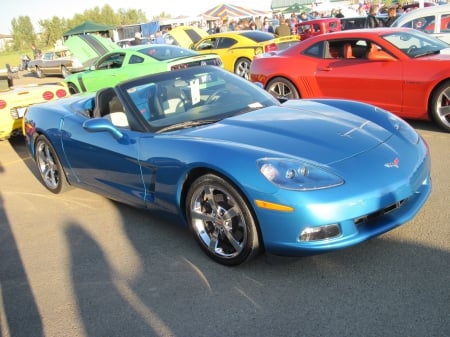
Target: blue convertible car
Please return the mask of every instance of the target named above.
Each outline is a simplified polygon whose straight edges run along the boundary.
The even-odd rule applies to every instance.
[[[100,91],[95,94],[79,94],[60,100],[31,107],[24,117],[24,129],[28,145],[44,184],[51,192],[58,193],[70,185],[92,191],[118,201],[149,210],[178,216],[181,222],[189,227],[204,252],[215,261],[225,265],[237,265],[264,251],[274,254],[295,256],[323,253],[354,245],[390,230],[412,219],[425,203],[431,191],[429,150],[423,139],[406,123],[397,117],[379,108],[353,101],[324,99],[294,100],[281,103],[257,86],[235,75],[217,67],[204,66],[140,77]]]

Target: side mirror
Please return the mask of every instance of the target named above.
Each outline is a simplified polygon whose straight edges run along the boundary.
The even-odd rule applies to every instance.
[[[95,119],[90,119],[84,122],[83,124],[83,128],[88,131],[91,132],[107,132],[111,133],[114,138],[120,141],[123,137],[124,139],[124,134],[109,121],[108,119],[104,118],[93,118]]]

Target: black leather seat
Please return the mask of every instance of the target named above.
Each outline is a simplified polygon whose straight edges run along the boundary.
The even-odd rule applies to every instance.
[[[164,112],[162,100],[163,98],[163,93],[160,89],[157,84],[153,84],[149,87],[148,96],[148,106],[150,114],[150,121],[160,119],[165,117]]]

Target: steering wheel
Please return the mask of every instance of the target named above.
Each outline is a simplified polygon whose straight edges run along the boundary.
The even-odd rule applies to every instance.
[[[415,45],[411,45],[407,50],[407,54],[411,54],[409,53],[411,52],[415,49],[417,49],[417,46]]]
[[[207,99],[205,103],[205,105],[215,103],[217,103],[223,95],[228,95],[230,94],[230,90],[229,89],[221,88],[212,93]]]

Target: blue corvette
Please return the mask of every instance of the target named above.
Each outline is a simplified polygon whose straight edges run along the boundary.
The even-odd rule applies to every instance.
[[[35,161],[44,184],[50,192],[59,193],[69,186],[76,186],[137,207],[176,216],[189,227],[199,245],[210,258],[223,265],[239,265],[265,250],[273,254],[296,256],[323,253],[351,246],[386,232],[412,219],[425,203],[431,190],[429,149],[423,139],[406,123],[394,115],[373,106],[353,101],[324,99],[294,100],[281,103],[257,86],[218,67],[204,66],[140,77],[97,92],[74,95],[60,100],[30,107],[24,118],[24,126],[28,147]]]

